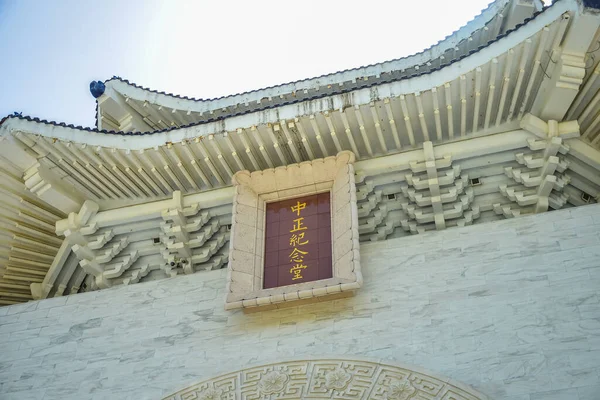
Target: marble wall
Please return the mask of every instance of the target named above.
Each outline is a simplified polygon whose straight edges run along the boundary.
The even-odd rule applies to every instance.
[[[223,311],[223,295],[227,271],[221,270],[0,308],[0,399],[156,399],[214,375],[252,365],[302,357],[366,357],[413,365],[460,380],[495,399],[527,400],[554,399],[599,400],[600,396],[600,204],[370,244],[360,246],[365,283],[355,297],[251,314]]]

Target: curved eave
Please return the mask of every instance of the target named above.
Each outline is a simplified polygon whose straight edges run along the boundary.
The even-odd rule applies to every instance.
[[[158,91],[138,85],[120,77],[113,77],[105,82],[106,86],[116,91],[123,96],[178,110],[198,112],[202,113],[243,104],[277,100],[281,96],[285,96],[298,92],[307,91],[324,90],[331,85],[349,84],[365,77],[377,78],[383,75],[412,70],[419,66],[423,69],[428,69],[427,63],[444,62],[438,60],[444,55],[448,56],[450,50],[452,54],[457,45],[473,37],[476,32],[482,31],[476,42],[469,45],[475,48],[484,45],[489,41],[496,39],[504,19],[500,17],[511,0],[496,0],[491,3],[481,13],[466,24],[442,40],[421,52],[406,57],[320,76],[228,96],[210,99],[200,99]]]
[[[566,22],[565,11],[575,16],[578,10],[575,0],[557,3],[517,30],[445,68],[412,78],[374,84],[367,88],[243,114],[156,133],[136,134],[108,134],[96,130],[54,125],[33,121],[25,117],[8,119],[0,128],[0,136],[6,140],[2,156],[16,163],[18,151],[29,156],[29,164],[40,163],[43,171],[52,171],[60,176],[48,178],[50,184],[66,186],[106,208],[142,203],[167,197],[176,189],[186,193],[197,193],[229,186],[234,173],[240,170],[262,170],[334,155],[343,150],[352,150],[360,161],[369,161],[398,153],[409,154],[421,147],[424,142],[432,142],[437,146],[453,143],[462,148],[477,138],[490,143],[502,132],[512,133],[519,130],[521,117],[531,109],[545,76],[540,67],[540,58],[562,39]],[[599,152],[586,145],[581,147],[582,172],[591,167],[589,176],[594,177]],[[596,191],[582,179],[577,182],[580,190],[595,196]],[[479,151],[481,156],[489,155],[484,145]]]
[[[156,132],[132,133],[102,131],[45,121],[27,117],[10,117],[0,125],[0,131],[17,131],[30,132],[65,141],[90,145],[135,150],[151,148],[168,143],[177,143],[188,139],[257,126],[335,110],[343,110],[352,106],[368,105],[373,102],[432,90],[459,78],[505,53],[539,32],[546,26],[556,21],[566,12],[579,12],[577,1],[567,0],[556,3],[519,27],[494,41],[447,66],[415,76],[396,80],[391,77],[382,77],[377,81],[368,82],[362,89],[346,91],[342,89],[333,94],[318,94],[305,101],[290,101],[278,106],[265,106],[251,112],[239,112],[227,117],[216,117],[177,128],[165,129]]]

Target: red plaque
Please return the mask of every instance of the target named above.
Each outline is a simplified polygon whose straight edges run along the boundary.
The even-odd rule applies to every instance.
[[[330,192],[266,204],[265,257],[263,289],[271,288],[324,279],[332,277],[331,217],[330,202]]]

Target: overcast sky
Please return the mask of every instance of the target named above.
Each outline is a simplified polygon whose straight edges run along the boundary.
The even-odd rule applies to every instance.
[[[217,97],[406,56],[427,48],[462,26],[486,7],[490,0],[377,0],[359,1],[347,0],[257,1],[127,0],[56,0],[50,1],[0,0],[0,117],[16,111],[29,115],[86,126],[94,126],[95,101],[89,92],[89,81],[107,79],[116,75],[150,88],[200,98]]]

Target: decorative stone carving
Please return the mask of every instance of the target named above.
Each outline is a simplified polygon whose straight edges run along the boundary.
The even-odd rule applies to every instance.
[[[232,224],[227,289],[225,308],[230,309],[270,306],[275,309],[290,301],[305,300],[358,289],[362,283],[362,274],[360,269],[358,220],[356,190],[353,164],[355,160],[354,154],[348,151],[342,151],[335,156],[256,172],[240,171],[233,176],[235,191],[232,214]],[[290,199],[325,192],[331,192],[331,217],[333,252],[332,256],[333,278],[324,279],[267,289],[263,289],[265,234],[265,211],[267,202]]]
[[[408,380],[401,382],[395,381],[388,386],[388,391],[385,397],[388,400],[408,400],[414,397],[417,393],[417,389],[412,386],[410,382]]]
[[[204,390],[199,391],[197,395],[198,400],[220,400],[222,397],[222,390],[220,389],[216,389],[211,387]]]
[[[268,398],[287,399],[314,399],[399,400],[424,399],[467,400],[490,400],[488,397],[465,385],[431,373],[400,365],[393,366],[374,361],[333,359],[322,359],[318,360],[282,362],[249,368],[219,376],[194,385],[165,398],[165,400],[179,400],[196,398],[205,400],[226,399],[232,400]]]
[[[267,395],[283,392],[285,387],[289,379],[288,375],[279,371],[272,371],[265,374],[260,380],[258,384],[258,389],[262,394]]]
[[[325,386],[329,389],[338,390],[343,390],[348,384],[352,380],[352,375],[344,371],[343,369],[338,368],[330,372],[325,375]]]

